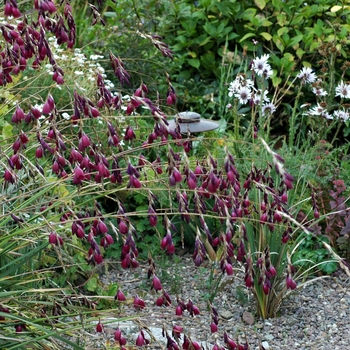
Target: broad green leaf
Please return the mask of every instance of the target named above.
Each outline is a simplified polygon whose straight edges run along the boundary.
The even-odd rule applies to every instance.
[[[207,21],[203,27],[206,32],[210,35],[215,37],[217,34],[217,27],[214,25],[208,22]]]
[[[2,134],[4,140],[5,139],[12,137],[12,132],[13,126],[7,122],[5,122],[5,124],[2,130]]]
[[[274,24],[272,22],[268,20],[265,20],[260,24],[264,27],[268,27]]]
[[[257,12],[257,9],[253,8],[248,8],[248,10],[247,8],[241,16],[240,14],[240,18],[242,18],[251,22],[252,22]]]
[[[331,12],[333,12],[333,13],[338,11],[344,7],[337,5],[336,5],[331,8]]]
[[[302,40],[303,36],[304,35],[297,35],[293,37],[292,37],[289,43],[288,42],[288,47],[292,47],[297,44]]]
[[[93,278],[90,278],[86,284],[86,287],[88,291],[92,292],[96,291],[98,285],[97,280],[97,278],[95,277],[91,277]]]
[[[232,40],[238,37],[239,35],[236,33],[233,32],[229,34],[227,38],[227,40]]]
[[[286,15],[285,13],[281,13],[276,16],[277,22],[282,28],[287,22]]]
[[[282,41],[278,35],[274,35],[273,37],[273,41],[277,47],[281,52],[283,52],[285,47],[284,46],[283,42]]]
[[[299,59],[303,58],[302,57],[305,53],[305,51],[300,48],[299,48],[296,50],[296,54]]]
[[[257,7],[261,10],[263,10],[265,8],[266,4],[265,0],[254,0],[255,3]]]
[[[269,41],[273,38],[272,37],[269,33],[265,32],[263,32],[259,34],[266,40]]]
[[[203,46],[210,42],[212,39],[212,37],[206,34],[204,34],[202,35],[195,40],[194,42],[198,43],[199,46]]]
[[[283,80],[279,77],[276,76],[272,78],[272,82],[274,87],[276,87],[280,85],[282,81]]]
[[[256,37],[256,33],[248,33],[242,37],[239,42],[242,42],[248,39],[248,38],[255,37]]]
[[[283,35],[287,33],[288,33],[289,29],[290,28],[284,27],[283,27],[279,29],[278,28],[277,35],[281,37]]]
[[[190,63],[188,64],[198,69],[200,66],[200,61],[197,59],[190,59],[186,62]]]
[[[314,41],[310,46],[310,51],[312,52],[316,50],[320,45],[320,43],[316,41]]]
[[[116,12],[112,12],[106,11],[108,12],[104,12],[103,15],[109,18],[116,18],[117,16]]]

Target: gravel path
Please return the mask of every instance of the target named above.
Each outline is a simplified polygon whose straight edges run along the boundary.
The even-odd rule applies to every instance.
[[[133,305],[126,305],[120,316],[140,315],[139,321],[133,326],[129,321],[105,326],[105,338],[112,339],[116,326],[120,328],[130,344],[135,344],[135,340],[141,328],[143,328],[147,339],[151,340],[148,349],[166,349],[166,340],[162,335],[162,327],[171,335],[174,324],[183,327],[183,331],[190,339],[199,343],[203,349],[212,349],[216,342],[224,347],[223,335],[225,331],[236,342],[243,344],[247,341],[250,349],[266,349],[345,350],[350,349],[350,280],[345,274],[339,272],[328,278],[318,280],[296,291],[282,304],[279,317],[263,321],[254,318],[254,305],[250,292],[238,285],[239,278],[226,277],[222,280],[223,286],[214,299],[213,306],[217,309],[219,316],[218,332],[212,334],[210,330],[211,316],[204,299],[214,287],[209,283],[210,277],[208,268],[196,268],[190,256],[183,256],[179,261],[167,262],[168,266],[160,269],[163,264],[158,263],[157,274],[162,282],[164,290],[168,292],[172,300],[172,305],[168,307],[159,307],[154,304],[158,296],[154,291],[150,291],[150,282],[147,278],[148,266],[141,267],[134,271],[126,271],[117,266],[109,265],[109,271],[100,278],[104,283],[117,282],[126,296],[131,298],[137,294],[146,302],[146,308],[142,311],[134,309]],[[191,317],[187,311],[181,317],[175,316],[176,298],[177,294],[186,304],[190,298],[200,310],[200,315]],[[182,334],[180,344],[184,341]]]

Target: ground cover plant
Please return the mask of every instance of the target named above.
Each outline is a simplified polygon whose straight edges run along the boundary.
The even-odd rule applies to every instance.
[[[253,292],[257,315],[264,319],[277,316],[282,300],[305,282],[313,269],[337,262],[346,269],[346,265],[323,238],[319,239],[314,231],[321,218],[315,187],[308,183],[315,164],[307,163],[301,171],[299,163],[290,171],[287,163],[304,144],[296,129],[304,126],[303,119],[298,120],[299,94],[291,117],[288,140],[278,152],[272,148],[270,126],[275,110],[276,95],[272,94],[270,79],[275,77],[267,54],[251,57],[252,65],[243,65],[229,86],[222,86],[231,104],[226,110],[232,115],[233,125],[205,135],[180,134],[180,127],[168,129],[169,112],[176,105],[177,93],[170,74],[164,73],[162,82],[154,86],[148,85],[140,78],[136,87],[129,86],[138,79],[129,73],[126,62],[113,47],[106,57],[74,49],[77,30],[70,2],[34,1],[20,5],[14,0],[7,0],[1,9],[4,16],[1,23],[0,119],[1,131],[1,173],[0,260],[0,343],[3,349],[25,348],[28,344],[36,348],[84,347],[83,339],[72,336],[72,331],[94,329],[101,334],[111,314],[121,315],[120,310],[131,305],[141,314],[147,306],[139,295],[125,297],[122,286],[116,283],[106,286],[100,285],[97,270],[106,256],[119,261],[122,269],[137,269],[141,253],[147,260],[149,285],[156,293],[156,306],[173,308],[176,315],[200,316],[195,301],[182,302],[163,287],[155,257],[161,251],[173,256],[178,243],[190,236],[193,242],[193,262],[198,267],[208,258],[225,275],[232,276],[236,269],[244,272],[243,284]],[[306,145],[312,145],[335,129],[334,140],[348,118],[347,106],[340,100],[340,109],[327,110],[321,104],[306,111],[323,122],[333,117],[331,124],[320,123],[319,129],[304,128],[313,137]],[[200,349],[198,343],[186,336],[180,324],[171,332],[164,331],[168,349]],[[159,56],[171,60],[174,53],[158,34],[138,32],[138,36],[147,41]],[[303,88],[315,89],[316,100],[324,95],[320,82],[311,68],[303,68],[296,77]],[[310,237],[325,248],[321,262],[297,254]],[[115,345],[125,349],[126,342],[142,346],[149,344],[142,327],[135,340],[126,339],[119,328],[115,330]],[[217,344],[212,344],[213,349],[249,348],[249,342],[240,345],[224,331]],[[349,85],[341,80],[336,86],[332,79],[336,97],[349,98]],[[207,326],[215,334],[219,321],[215,307],[215,292],[210,298],[213,323]],[[104,22],[96,6],[90,6],[93,22]],[[160,248],[147,249],[148,240]],[[326,212],[321,214],[331,221],[335,219]],[[117,316],[119,322],[134,317]],[[343,191],[331,194],[336,201]],[[339,210],[345,199],[331,209]],[[213,284],[221,284],[220,276]],[[156,86],[165,88],[157,92]]]

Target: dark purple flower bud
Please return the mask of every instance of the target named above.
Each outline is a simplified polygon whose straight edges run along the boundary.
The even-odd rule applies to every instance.
[[[267,269],[267,270],[270,274],[272,277],[276,275],[277,273],[277,272],[274,266],[270,265]]]
[[[178,305],[175,310],[176,317],[177,316],[182,316],[183,312],[183,310],[181,306],[179,305]]]
[[[286,283],[287,289],[291,289],[292,290],[296,289],[297,286],[295,281],[289,276],[287,276],[286,281]]]
[[[103,324],[99,321],[96,327],[96,332],[98,333],[102,333],[104,328]]]
[[[152,287],[157,291],[158,291],[162,290],[162,286],[160,281],[158,277],[154,275],[152,282]]]
[[[93,256],[96,263],[98,264],[102,264],[103,260],[103,258],[101,254],[95,253]]]
[[[124,69],[124,65],[122,61],[119,57],[116,57],[111,51],[110,54],[110,58],[112,65],[113,70],[116,76],[122,84],[126,84],[130,85],[129,78],[130,78],[130,74]]]
[[[136,346],[142,347],[142,346],[146,345],[145,339],[144,338],[142,334],[139,334],[136,340]]]
[[[53,245],[62,246],[63,246],[63,240],[57,233],[53,232],[51,232],[49,236],[49,243]]]
[[[125,132],[124,140],[126,141],[133,140],[136,136],[132,127],[130,126],[128,126]]]
[[[23,330],[23,325],[19,324],[21,325],[15,325],[15,329],[16,333],[21,333]]]
[[[182,327],[178,325],[174,325],[172,331],[173,336],[179,337],[180,334],[183,333],[183,327]]]
[[[126,300],[126,298],[123,292],[119,289],[118,288],[117,294],[116,294],[114,299],[119,301],[121,302]]]
[[[135,296],[134,299],[134,308],[137,309],[141,309],[145,308],[146,305],[145,304],[144,300],[141,299],[137,296]]]
[[[127,234],[129,229],[128,226],[124,220],[120,220],[119,225],[118,225],[120,233],[125,234]]]
[[[212,322],[210,326],[211,332],[212,333],[216,333],[218,331],[218,327],[216,323]]]
[[[80,185],[85,178],[85,175],[82,169],[78,166],[74,169],[73,184]]]
[[[287,193],[284,192],[281,197],[281,202],[283,203],[287,203],[288,201],[288,197]]]
[[[161,297],[158,297],[156,301],[156,305],[160,307],[163,305],[165,300],[163,296],[159,296]]]
[[[251,288],[253,286],[254,282],[253,277],[247,274],[245,276],[245,284],[247,288]]]
[[[274,220],[274,222],[278,222],[278,223],[282,222],[282,217],[279,213],[275,211],[273,216]]]
[[[225,269],[225,270],[228,276],[234,275],[233,274],[233,268],[231,264],[227,263],[226,262]]]
[[[182,181],[182,176],[180,172],[175,168],[176,169],[174,169],[172,174],[176,183],[178,183]]]
[[[78,147],[79,151],[83,152],[86,148],[90,146],[90,140],[88,136],[84,133],[83,133],[79,141]]]
[[[117,328],[114,334],[114,339],[119,342],[122,336],[121,330],[118,328]]]
[[[11,121],[14,123],[18,124],[19,123],[23,120],[25,119],[25,115],[23,111],[20,107],[16,107],[16,110],[12,117]]]
[[[53,98],[50,94],[44,104],[42,112],[43,114],[47,114],[51,113],[54,109],[55,107],[55,103]]]
[[[268,282],[266,280],[263,285],[263,291],[265,295],[268,295],[270,290],[270,286]]]

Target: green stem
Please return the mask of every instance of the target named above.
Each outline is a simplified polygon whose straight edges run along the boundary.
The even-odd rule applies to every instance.
[[[298,104],[299,99],[301,95],[301,86],[298,90],[292,113],[292,115],[290,119],[289,132],[289,145],[290,151],[293,147],[293,145],[295,137],[295,132],[296,112]]]
[[[340,130],[341,124],[342,123],[338,121],[338,125],[335,133],[331,142],[332,147],[333,145],[333,144],[335,141]]]

